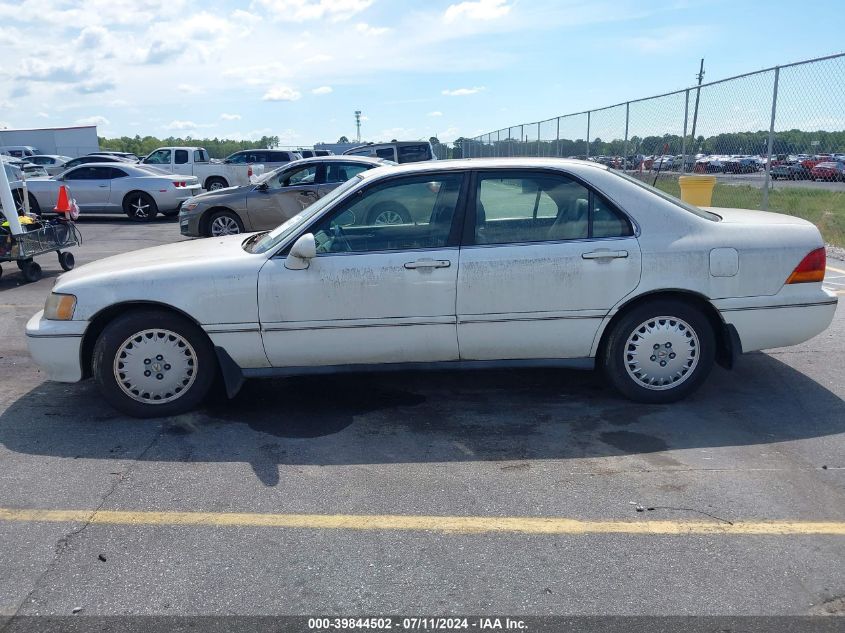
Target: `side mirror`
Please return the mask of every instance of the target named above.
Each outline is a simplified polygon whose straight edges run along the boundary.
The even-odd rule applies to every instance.
[[[316,245],[314,235],[309,232],[299,237],[292,247],[285,261],[285,268],[292,270],[298,270],[307,269],[310,264],[310,260],[316,256]]]

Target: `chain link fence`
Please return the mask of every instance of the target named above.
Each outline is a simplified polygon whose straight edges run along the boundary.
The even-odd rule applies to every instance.
[[[716,177],[713,206],[770,210],[803,216],[818,225],[827,241],[845,247],[845,53],[762,70],[653,97],[638,99],[607,107],[504,128],[462,141],[459,152],[465,157],[562,157],[592,160],[631,173],[674,195],[680,195],[678,177],[685,174],[704,174]]]

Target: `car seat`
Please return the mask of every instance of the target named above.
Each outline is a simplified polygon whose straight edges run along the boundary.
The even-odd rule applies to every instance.
[[[583,198],[577,198],[566,205],[559,207],[558,213],[554,222],[548,231],[548,239],[553,240],[561,240],[585,238],[588,237],[589,213],[589,204],[587,199]]]

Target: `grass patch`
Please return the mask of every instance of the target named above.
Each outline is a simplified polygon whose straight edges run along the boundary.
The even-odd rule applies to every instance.
[[[818,189],[801,188],[795,187],[769,190],[769,210],[806,219],[818,227],[826,243],[845,248],[845,193]],[[742,185],[738,186],[717,183],[713,195],[712,206],[734,208],[762,209],[762,192],[760,188]],[[680,188],[676,178],[659,178],[656,187],[674,196],[680,197]]]

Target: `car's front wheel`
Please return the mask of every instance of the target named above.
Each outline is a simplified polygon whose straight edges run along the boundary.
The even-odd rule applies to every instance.
[[[217,211],[212,214],[208,221],[208,236],[215,237],[238,234],[244,232],[244,226],[237,214],[229,211]]]
[[[693,306],[678,300],[655,300],[631,310],[616,323],[608,337],[601,360],[606,376],[616,389],[632,400],[647,403],[668,403],[684,398],[700,386],[712,369],[715,353],[715,340],[713,329],[705,315]]]
[[[145,418],[177,415],[191,410],[199,405],[210,389],[217,373],[217,361],[212,345],[200,328],[185,318],[169,312],[156,310],[139,310],[122,315],[106,326],[95,345],[93,357],[93,375],[105,399],[118,410],[134,417]]]

